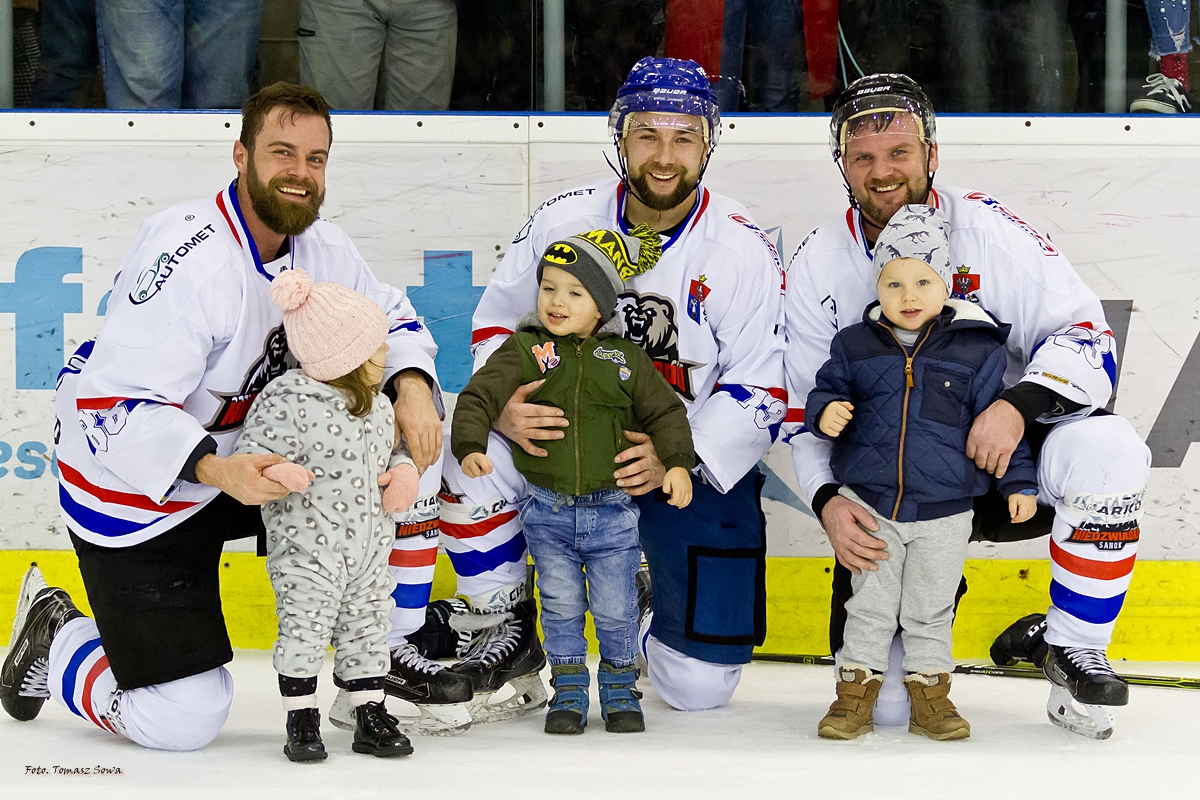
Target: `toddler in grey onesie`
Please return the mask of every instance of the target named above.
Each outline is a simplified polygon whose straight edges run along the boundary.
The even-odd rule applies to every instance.
[[[284,325],[290,349],[302,365],[271,381],[251,406],[235,451],[242,453],[276,453],[289,461],[266,469],[264,475],[285,485],[292,493],[262,507],[267,536],[267,568],[276,595],[279,626],[273,660],[288,716],[285,754],[293,761],[321,760],[327,757],[320,737],[316,695],[317,676],[329,643],[335,644],[335,681],[349,692],[357,720],[353,751],[381,756],[406,755],[413,749],[384,707],[384,680],[390,665],[387,638],[394,580],[387,568],[395,531],[389,514],[409,507],[416,499],[418,474],[412,461],[401,449],[394,452],[394,416],[391,404],[376,397],[386,360],[388,319],[375,302],[337,283],[314,283],[302,269],[282,273],[272,284],[272,300],[284,310]]]

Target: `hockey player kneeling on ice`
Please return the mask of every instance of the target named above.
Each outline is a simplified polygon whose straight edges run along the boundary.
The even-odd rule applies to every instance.
[[[353,751],[380,756],[408,755],[413,749],[384,706],[384,682],[390,666],[387,639],[394,581],[388,569],[395,529],[389,514],[411,507],[418,493],[418,473],[402,445],[393,452],[394,416],[391,404],[377,396],[387,357],[387,317],[372,300],[336,283],[314,283],[302,268],[282,273],[272,284],[271,298],[283,311],[289,347],[302,366],[273,380],[253,402],[235,449],[236,453],[275,453],[288,461],[268,467],[263,474],[286,485],[293,493],[265,505],[262,512],[267,534],[267,569],[276,594],[279,625],[273,660],[287,713],[287,757],[293,761],[322,760],[327,756],[319,733],[316,687],[326,647],[335,645],[335,681],[349,693],[355,716]]]
[[[1117,379],[1116,345],[1100,302],[1050,240],[994,198],[982,192],[932,185],[939,161],[934,110],[922,89],[905,75],[880,74],[855,80],[836,100],[830,126],[830,146],[849,193],[851,207],[804,237],[788,268],[786,307],[788,393],[792,403],[785,426],[800,486],[825,528],[838,562],[834,570],[830,636],[833,653],[841,649],[853,574],[874,570],[891,555],[868,508],[843,494],[830,466],[831,445],[815,436],[803,407],[835,333],[853,324],[874,293],[873,249],[880,232],[904,204],[924,204],[940,209],[949,219],[953,298],[971,302],[1013,327],[1004,346],[1009,357],[1003,394],[975,418],[965,450],[977,466],[1002,479],[1022,437],[1027,441],[1037,462],[1038,511],[1029,522],[1012,523],[1005,499],[994,491],[975,499],[972,539],[1002,542],[1050,535],[1051,583],[1047,620],[1045,674],[1053,683],[1047,710],[1053,722],[1083,735],[1104,738],[1112,732],[1111,707],[1127,703],[1127,686],[1114,673],[1104,654],[1129,584],[1137,548],[1142,497],[1149,474],[1150,452],[1127,420],[1105,411]],[[946,392],[957,395],[967,390],[949,374],[940,379]],[[1074,700],[1086,707],[1086,716],[1073,706]]]
[[[494,471],[487,452],[489,431],[509,398],[523,383],[542,382],[529,401],[565,409],[569,425],[565,439],[546,442],[546,457],[536,457],[519,450],[512,454],[513,465],[530,484],[520,517],[537,576],[545,644],[555,690],[545,722],[546,733],[582,734],[587,726],[589,676],[583,632],[586,611],[591,609],[601,656],[598,679],[602,717],[609,732],[639,732],[645,730],[635,668],[638,619],[636,576],[641,562],[637,505],[617,486],[612,467],[618,453],[632,446],[620,432],[637,429],[649,435],[666,470],[662,488],[671,506],[685,508],[693,494],[689,472],[695,461],[685,407],[641,348],[620,336],[621,326],[613,311],[623,284],[619,269],[650,270],[660,255],[659,235],[644,225],[631,236],[613,230],[586,232],[551,244],[538,265],[537,313],[524,316],[512,334],[474,375],[458,397],[452,429],[452,452],[468,479],[480,478]]]
[[[217,195],[172,206],[144,223],[115,281],[103,326],[95,339],[82,343],[59,376],[55,402],[60,509],[74,548],[95,620],[79,614],[63,591],[46,587],[36,567],[27,574],[19,600],[15,638],[0,673],[0,703],[16,719],[33,719],[49,696],[81,718],[149,748],[195,750],[213,740],[226,720],[234,689],[226,665],[233,656],[218,589],[225,541],[265,535],[260,506],[288,495],[290,489],[262,473],[285,459],[277,454],[233,454],[235,442],[255,396],[294,364],[289,355],[281,310],[270,301],[271,282],[289,268],[303,268],[317,281],[338,283],[371,299],[387,316],[385,384],[395,397],[395,423],[422,475],[422,493],[432,496],[440,471],[441,425],[434,365],[436,346],[402,291],[378,282],[343,230],[319,217],[332,138],[328,108],[320,95],[304,87],[276,83],[253,95],[244,106],[241,136],[232,151],[238,177]],[[389,639],[419,629],[426,613],[421,600],[418,621],[397,613]]]
[[[902,206],[880,234],[874,250],[878,300],[865,309],[862,321],[838,332],[804,407],[816,423],[813,434],[833,442],[831,468],[844,496],[869,508],[891,557],[852,577],[853,596],[846,604],[845,641],[838,656],[837,699],[817,727],[820,737],[849,740],[874,729],[874,709],[897,625],[902,628],[904,683],[911,703],[909,730],[936,740],[967,738],[971,729],[948,696],[952,671],[951,634],[954,598],[962,573],[970,534],[972,498],[989,492],[993,478],[966,457],[966,440],[973,418],[1001,394],[1007,358],[1003,345],[1010,329],[967,300],[950,300],[949,226],[943,214],[929,205]],[[999,487],[1015,524],[1031,519],[1036,509],[1035,467],[1027,443],[1021,442]]]
[[[782,269],[772,244],[742,206],[700,184],[719,137],[719,110],[707,76],[695,62],[647,57],[636,64],[618,93],[609,121],[616,152],[618,179],[565,191],[545,201],[517,235],[482,296],[473,318],[473,356],[479,367],[516,331],[519,319],[537,304],[539,262],[553,243],[584,231],[629,231],[643,223],[658,232],[662,255],[652,269],[626,276],[617,303],[625,338],[642,348],[685,405],[697,455],[692,503],[684,510],[669,506],[658,492],[667,471],[649,436],[636,430],[622,433],[633,446],[619,452],[612,464],[616,486],[632,496],[640,512],[639,530],[652,581],[651,613],[644,614],[637,642],[658,695],[675,708],[689,710],[722,706],[730,700],[753,649],[765,636],[765,524],[760,506],[758,461],[773,442],[784,414],[781,320]],[[571,410],[527,402],[536,385],[525,384],[507,400],[488,439],[486,455],[495,467],[491,474],[469,480],[453,460],[446,461],[441,519],[448,553],[459,576],[459,589],[482,619],[506,612],[521,626],[517,635],[478,637],[480,655],[461,669],[477,679],[476,694],[486,676],[490,687],[506,676],[520,676],[516,653],[533,650],[531,606],[523,605],[526,549],[517,505],[530,493],[525,479],[513,466],[512,447],[537,458],[547,456],[539,442],[563,438]],[[629,259],[618,239],[597,242],[623,259]],[[540,681],[519,688],[541,690]]]

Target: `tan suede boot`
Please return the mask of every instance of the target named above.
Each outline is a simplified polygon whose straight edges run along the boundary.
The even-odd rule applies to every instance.
[[[873,707],[883,682],[883,675],[855,665],[844,665],[837,668],[838,681],[836,685],[837,698],[831,705],[829,711],[818,724],[818,735],[823,738],[842,739],[852,739],[874,730],[873,717]]]
[[[955,706],[948,696],[950,689],[950,675],[946,673],[931,674],[913,673],[903,679],[911,701],[909,732],[937,740],[963,739],[970,736],[970,725],[958,712]]]

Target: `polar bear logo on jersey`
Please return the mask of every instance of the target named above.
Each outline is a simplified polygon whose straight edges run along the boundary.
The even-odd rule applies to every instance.
[[[675,308],[669,300],[658,295],[648,294],[639,297],[626,293],[620,299],[629,301],[623,308],[626,338],[643,348],[652,360],[670,362],[677,362],[679,358],[678,331],[675,319]]]

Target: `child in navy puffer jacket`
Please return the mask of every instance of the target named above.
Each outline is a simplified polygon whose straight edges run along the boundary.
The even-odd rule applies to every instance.
[[[866,308],[862,322],[839,332],[831,344],[831,357],[819,371],[805,407],[815,435],[835,441],[831,465],[842,494],[870,509],[889,554],[874,570],[852,576],[853,598],[848,602],[844,644],[838,659],[838,698],[818,725],[820,737],[849,739],[874,729],[872,708],[888,666],[889,650],[898,627],[902,632],[904,680],[911,706],[909,731],[940,740],[969,737],[970,728],[948,697],[951,670],[951,621],[972,525],[973,497],[987,493],[992,477],[966,456],[966,440],[974,419],[1003,392],[1007,356],[1003,346],[1010,328],[970,301],[950,299],[949,225],[944,215],[932,206],[912,205],[900,208],[881,234],[874,250],[879,301]],[[1022,441],[999,484],[1015,523],[1028,519],[1036,511],[1036,468],[1027,444]]]

